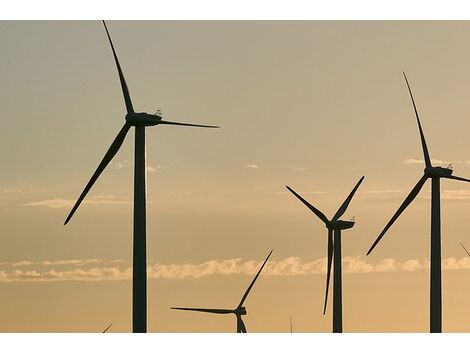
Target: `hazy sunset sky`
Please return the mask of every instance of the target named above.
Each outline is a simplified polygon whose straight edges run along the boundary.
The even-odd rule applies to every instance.
[[[147,130],[147,247],[149,264],[148,299],[148,332],[234,332],[235,318],[169,310],[170,306],[235,308],[260,263],[273,248],[272,258],[246,302],[248,314],[244,320],[249,332],[288,332],[291,313],[295,332],[331,332],[332,306],[322,315],[325,280],[326,226],[284,188],[288,184],[331,218],[361,176],[366,177],[343,219],[356,218],[355,227],[343,232],[343,326],[345,332],[428,332],[429,289],[430,181],[369,257],[364,254],[422,174],[422,152],[415,118],[402,73],[405,69],[415,97],[432,159],[439,165],[453,164],[455,175],[470,178],[470,100],[470,22],[284,21],[253,22],[111,21],[107,23],[128,84],[135,109],[152,113],[161,108],[168,120],[221,125],[217,131],[158,125]],[[113,56],[100,21],[48,22],[0,22],[0,114],[2,123],[0,143],[0,332],[96,332],[113,322],[112,332],[131,331],[131,289],[133,170],[134,131],[129,133],[121,149],[67,226],[62,223],[124,122],[125,109]],[[470,331],[470,260],[457,241],[470,245],[467,226],[470,203],[470,185],[444,179],[441,184],[443,283],[443,332]]]

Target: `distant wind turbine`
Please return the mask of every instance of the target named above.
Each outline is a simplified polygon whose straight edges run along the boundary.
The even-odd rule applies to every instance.
[[[147,331],[147,296],[146,253],[146,161],[145,128],[158,125],[170,125],[215,128],[219,126],[200,125],[162,120],[161,115],[153,115],[143,112],[135,112],[131,100],[129,91],[108,30],[104,21],[103,22],[113,54],[119,77],[127,111],[125,118],[126,122],[111,145],[98,167],[76,202],[66,219],[64,225],[68,223],[91,188],[101,174],[119,150],[130,128],[135,126],[135,151],[134,174],[134,199],[133,254],[133,332],[139,332],[143,333]]]
[[[106,333],[113,324],[112,323],[101,333]]]
[[[290,314],[290,333],[293,333],[293,329],[292,318],[292,314]]]
[[[199,308],[189,308],[171,307],[171,309],[179,310],[194,311],[209,313],[218,314],[235,314],[237,321],[237,333],[247,333],[246,327],[242,319],[242,315],[246,315],[247,313],[246,309],[243,305],[249,293],[267,262],[273,251],[271,251],[265,260],[254,278],[248,287],[241,300],[237,307],[234,309],[221,309]]]
[[[461,181],[470,182],[470,180],[460,177],[452,175],[453,170],[449,168],[436,167],[432,165],[418,113],[411,89],[404,71],[403,73],[405,80],[412,102],[418,125],[425,163],[424,174],[387,224],[366,254],[369,255],[392,225],[402,213],[416,197],[428,179],[432,179],[431,206],[431,248],[430,271],[430,333],[438,333],[442,332],[442,305],[441,272],[441,233],[440,210],[440,178],[446,178]]]
[[[308,202],[288,186],[285,187],[290,191],[320,219],[324,222],[328,230],[327,265],[327,276],[323,314],[326,313],[329,286],[332,263],[334,257],[334,264],[333,301],[333,333],[342,333],[342,293],[341,242],[341,231],[354,227],[355,221],[345,221],[340,219],[347,209],[354,195],[364,178],[363,175],[330,221],[323,213]]]
[[[460,244],[465,251],[470,258],[470,253],[468,251],[462,243],[462,242],[459,241]]]

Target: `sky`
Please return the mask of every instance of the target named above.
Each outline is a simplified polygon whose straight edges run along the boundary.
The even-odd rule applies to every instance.
[[[356,218],[355,228],[343,232],[343,325],[346,332],[428,332],[429,278],[430,182],[368,257],[364,254],[422,174],[422,154],[414,113],[402,74],[405,69],[414,93],[431,156],[437,166],[452,163],[455,175],[470,177],[468,91],[470,52],[468,22],[256,21],[109,21],[108,26],[128,84],[135,109],[152,113],[160,108],[168,120],[221,125],[219,130],[159,126],[147,129],[147,246],[149,266],[148,325],[149,332],[234,332],[235,318],[169,310],[171,306],[235,308],[257,269],[272,248],[274,253],[246,302],[245,323],[249,332],[289,332],[289,314],[296,332],[331,332],[331,307],[322,315],[325,280],[326,227],[284,188],[288,184],[331,218],[361,176],[366,177],[343,219]],[[96,332],[113,323],[110,333],[131,331],[132,200],[133,196],[133,131],[128,135],[122,147],[67,226],[62,223],[124,122],[125,108],[114,62],[103,26],[99,21],[1,21],[0,148],[0,299],[2,310],[0,332]],[[457,242],[470,243],[466,227],[470,202],[470,187],[463,182],[442,180],[443,331],[454,332],[470,331],[470,259]]]

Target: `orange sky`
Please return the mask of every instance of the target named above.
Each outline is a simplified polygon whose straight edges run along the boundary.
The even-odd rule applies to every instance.
[[[367,249],[421,175],[423,166],[417,126],[401,71],[405,69],[413,89],[432,158],[444,166],[452,162],[457,175],[470,177],[468,100],[467,94],[470,24],[466,22],[274,22],[109,22],[109,27],[137,110],[152,112],[161,108],[169,120],[221,124],[221,130],[209,131],[162,126],[147,130],[148,184],[148,255],[152,276],[149,280],[149,331],[188,332],[234,331],[234,318],[170,311],[169,306],[201,306],[229,308],[237,304],[258,265],[273,248],[273,259],[246,302],[248,331],[289,331],[289,313],[293,315],[295,331],[331,331],[331,310],[322,316],[327,229],[283,187],[288,184],[331,217],[362,174],[366,177],[343,219],[356,218],[357,225],[343,234],[344,275],[343,280],[344,330],[354,332],[427,331],[429,288],[427,264],[429,253],[430,203],[428,185],[393,227],[370,257],[364,257]],[[0,141],[0,219],[2,238],[0,249],[0,331],[100,331],[113,321],[112,331],[130,331],[131,311],[130,289],[133,171],[133,132],[129,135],[120,151],[67,227],[62,225],[66,215],[124,121],[125,110],[111,53],[102,25],[94,21],[62,22],[2,22],[0,28],[2,79],[0,113],[3,125]],[[470,243],[465,227],[470,199],[470,188],[464,183],[442,181],[443,331],[469,331],[470,260],[457,242]]]

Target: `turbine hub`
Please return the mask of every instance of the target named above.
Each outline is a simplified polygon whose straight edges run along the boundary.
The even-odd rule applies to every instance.
[[[241,307],[237,309],[236,308],[235,314],[238,315],[246,315],[247,313],[246,309],[245,307]]]

